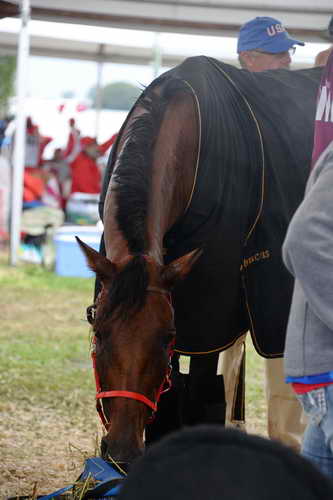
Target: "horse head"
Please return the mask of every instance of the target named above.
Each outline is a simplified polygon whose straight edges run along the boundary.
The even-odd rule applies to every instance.
[[[97,389],[97,406],[100,410],[107,432],[102,441],[101,450],[103,458],[125,463],[130,462],[142,453],[144,448],[144,428],[156,409],[158,400],[167,381],[173,344],[175,340],[174,312],[171,301],[171,291],[176,282],[186,276],[201,253],[201,250],[195,250],[165,266],[158,263],[149,255],[128,255],[119,262],[113,262],[85,244],[77,238],[81,248],[85,255],[89,266],[96,274],[103,286],[89,315],[94,334],[94,351],[93,355]]]

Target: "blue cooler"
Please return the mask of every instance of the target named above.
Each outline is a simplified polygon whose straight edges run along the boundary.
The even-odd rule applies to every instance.
[[[86,259],[77,242],[74,236],[78,236],[82,241],[96,250],[99,250],[99,247],[102,234],[102,228],[95,226],[71,226],[62,226],[55,232],[54,236],[55,250],[56,254],[55,261],[55,273],[62,276],[81,277],[91,278],[95,274],[88,268]]]

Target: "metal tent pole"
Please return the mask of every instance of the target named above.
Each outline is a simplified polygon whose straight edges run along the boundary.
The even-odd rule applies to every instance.
[[[26,114],[25,103],[27,82],[29,51],[29,37],[28,28],[30,16],[30,0],[21,0],[21,27],[19,35],[18,47],[17,64],[16,84],[17,90],[16,122],[13,161],[13,174],[12,179],[11,202],[10,241],[10,265],[16,265],[18,258],[18,250],[20,242],[21,216],[22,208],[23,186],[24,163],[25,157]]]
[[[102,106],[102,95],[103,91],[102,86],[103,61],[103,56],[105,45],[101,44],[99,48],[97,66],[96,92],[95,105],[95,136],[98,142],[98,137],[100,129],[100,118]]]
[[[159,41],[159,33],[155,33],[154,39],[153,50],[153,65],[152,63],[153,69],[153,78],[154,78],[158,77],[162,64],[162,53]]]

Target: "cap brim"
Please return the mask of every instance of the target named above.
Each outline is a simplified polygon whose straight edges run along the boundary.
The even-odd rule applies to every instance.
[[[268,43],[259,47],[263,50],[272,53],[278,53],[286,51],[293,47],[294,45],[298,45],[303,46],[306,44],[304,42],[294,39],[288,37],[280,40],[274,40],[274,43]]]

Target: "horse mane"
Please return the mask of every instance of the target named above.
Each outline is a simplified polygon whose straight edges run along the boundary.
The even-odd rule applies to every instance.
[[[117,197],[117,205],[116,220],[119,228],[127,242],[129,251],[133,254],[145,254],[147,242],[146,234],[147,214],[151,187],[152,169],[154,146],[167,105],[179,90],[188,91],[182,81],[178,79],[165,79],[161,76],[143,92],[136,104],[146,111],[133,120],[124,136],[124,147],[116,161],[116,167],[112,177],[112,188]],[[158,92],[155,91],[158,86]]]
[[[108,292],[107,309],[105,313],[108,317],[115,313],[118,318],[125,319],[130,315],[133,314],[142,308],[145,302],[146,298],[148,282],[148,275],[147,264],[144,257],[141,255],[135,255],[125,267],[112,281],[111,286]],[[105,318],[101,318],[103,321]]]
[[[143,92],[136,105],[144,109],[144,113],[133,119],[125,134],[122,151],[115,160],[115,170],[112,176],[112,195],[116,195],[116,201],[117,210],[115,216],[118,227],[127,242],[128,248],[133,257],[122,271],[115,276],[108,293],[108,309],[105,314],[117,313],[117,317],[124,318],[142,308],[146,299],[148,282],[149,278],[146,261],[143,255],[147,249],[147,219],[151,185],[154,146],[167,105],[181,92],[188,94],[189,90],[183,81],[177,78],[166,78],[162,76],[157,79]]]

